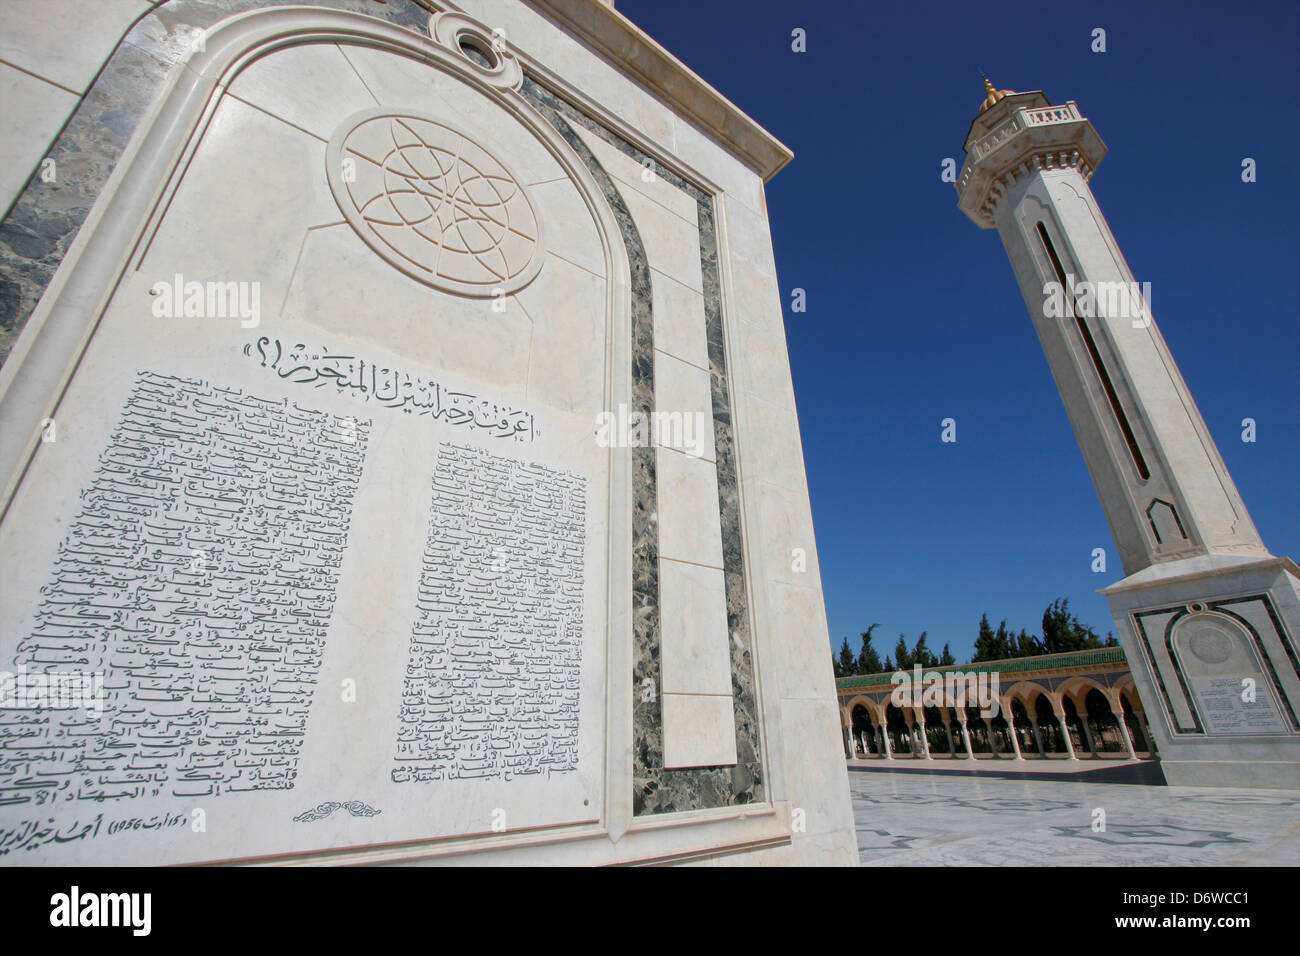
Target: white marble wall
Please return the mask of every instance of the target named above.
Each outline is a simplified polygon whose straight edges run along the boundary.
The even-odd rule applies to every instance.
[[[495,102],[435,69],[357,44],[321,43],[279,51],[248,66],[225,94],[143,254],[117,289],[59,412],[61,449],[76,450],[75,465],[47,450],[38,455],[0,544],[5,567],[26,566],[12,584],[28,598],[6,604],[5,644],[20,631],[68,516],[57,503],[76,497],[126,388],[120,364],[164,363],[196,373],[240,366],[234,355],[250,334],[228,327],[148,323],[149,286],[178,270],[199,280],[259,281],[265,334],[318,339],[504,394],[536,411],[547,427],[532,457],[588,473],[600,490],[609,465],[589,442],[592,416],[610,402],[610,357],[623,354],[611,334],[609,261],[619,244],[602,233],[584,197],[559,162]],[[710,863],[706,846],[769,845],[719,863],[853,863],[856,859],[812,523],[762,180],[730,152],[531,8],[514,0],[484,0],[461,5],[488,26],[501,29],[526,61],[550,71],[624,136],[697,182],[714,185],[727,354],[761,722],[764,804],[629,825],[619,799],[604,794],[604,653],[621,654],[597,628],[584,656],[583,771],[559,788],[447,793],[434,820],[396,791],[380,790],[392,813],[346,826],[324,843],[339,846],[405,837],[485,833],[483,806],[510,805],[513,828],[575,823],[574,842],[545,851],[556,861],[670,858],[685,848]],[[373,256],[342,218],[322,174],[326,144],[343,117],[367,107],[413,105],[466,130],[517,173],[549,227],[546,263],[538,277],[495,312],[487,303],[435,293]],[[698,446],[658,448],[665,755],[668,766],[726,765],[737,760],[727,649],[716,454],[709,428]],[[698,229],[692,201],[595,137],[583,136],[619,187],[643,238],[651,269],[658,409],[711,414]],[[340,614],[354,644],[378,628],[396,643],[379,658],[402,659],[410,598],[383,571],[416,554],[424,522],[393,510],[391,502],[425,500],[431,437],[376,416],[373,445],[395,464],[370,475],[358,495],[357,554],[391,555],[375,565],[356,564]],[[14,86],[42,82],[0,116],[4,129],[30,130],[12,166],[33,169],[64,116],[144,0],[97,4],[103,21],[71,61],[55,68],[47,51],[64,46],[57,20],[21,19],[12,57]],[[611,505],[598,489],[590,506],[589,607],[603,621]],[[311,851],[318,837],[284,836],[282,800],[267,795],[262,821],[245,834],[266,853]],[[348,755],[318,749],[342,734],[321,734],[305,757],[315,781],[383,779],[383,770],[357,775]],[[385,671],[377,664],[363,725],[384,726]],[[486,860],[530,860],[527,840],[480,843]],[[230,855],[219,841],[201,848],[177,843],[162,850],[178,860]],[[251,366],[230,379],[252,390],[266,385]],[[325,665],[331,680],[364,664],[339,658]],[[402,853],[372,850],[349,859],[396,860]],[[333,703],[331,721],[358,719]],[[347,402],[311,396],[346,415]],[[27,50],[41,68],[17,60]]]
[[[80,489],[92,482],[104,437],[112,433],[139,368],[201,378],[269,400],[283,398],[368,424],[367,458],[357,494],[327,646],[293,790],[196,797],[178,808],[169,786],[130,802],[137,816],[205,810],[210,826],[202,835],[182,829],[68,846],[55,860],[73,862],[107,852],[118,862],[182,861],[491,832],[495,809],[511,830],[593,823],[603,805],[609,451],[591,442],[592,422],[606,403],[607,255],[595,222],[577,188],[542,142],[465,82],[435,68],[362,46],[321,42],[272,52],[242,71],[217,103],[201,140],[134,267],[117,287],[56,415],[59,440],[39,450],[0,534],[0,556],[11,595],[0,622],[0,648],[10,655],[32,620],[59,541],[68,535]],[[421,556],[427,530],[431,475],[441,442],[475,443],[493,453],[583,475],[588,486],[579,765],[577,773],[427,784],[390,780]],[[508,159],[548,228],[546,261],[534,282],[502,302],[447,294],[407,277],[374,254],[342,218],[326,177],[326,143],[359,109],[413,107],[458,127],[488,151]],[[298,386],[255,360],[262,337],[353,356],[500,401],[534,415],[541,437],[522,443],[388,408],[325,384]],[[257,283],[261,312],[251,328],[236,318],[155,316],[152,287],[179,274],[187,281]],[[295,823],[293,817],[324,801],[361,800],[379,814]],[[62,821],[85,807],[62,804],[49,810]],[[355,701],[340,693],[346,682],[355,689]],[[437,814],[424,811],[436,792]]]
[[[747,547],[746,571],[751,577],[771,798],[786,820],[798,818],[805,829],[793,834],[792,848],[726,858],[730,864],[761,861],[854,864],[852,823],[831,668],[826,659],[826,619],[775,265],[761,179],[713,140],[570,38],[561,35],[529,8],[503,0],[481,0],[464,7],[485,22],[502,25],[518,45],[555,72],[563,75],[616,120],[636,129],[642,148],[657,149],[721,187],[720,232],[726,330]],[[688,361],[704,349],[697,332],[673,330],[681,303],[695,304],[681,288],[655,272],[656,346]],[[616,162],[632,191],[654,199],[653,187]],[[663,267],[665,257],[649,251],[652,266]],[[615,158],[597,145],[592,147],[602,161]],[[658,312],[667,303],[669,320],[661,327]],[[628,201],[635,214],[639,199]]]

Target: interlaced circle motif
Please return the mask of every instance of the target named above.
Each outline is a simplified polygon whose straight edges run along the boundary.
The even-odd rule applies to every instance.
[[[370,110],[346,120],[330,143],[328,176],[333,193],[349,222],[373,250],[408,275],[432,286],[463,294],[487,296],[517,290],[535,277],[544,255],[539,219],[524,188],[499,160],[464,134],[445,123],[407,113]]]

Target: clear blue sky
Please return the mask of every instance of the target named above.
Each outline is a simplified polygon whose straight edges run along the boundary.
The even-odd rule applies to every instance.
[[[962,162],[964,137],[982,99],[981,67],[999,88],[1043,90],[1054,104],[1074,98],[1110,148],[1091,185],[1138,280],[1152,283],[1151,308],[1271,552],[1300,558],[1300,510],[1295,505],[1300,456],[1300,313],[1294,288],[1300,268],[1300,82],[1300,3],[904,3],[618,0],[617,8],[794,150],[795,160],[768,185],[767,195],[833,647],[879,621],[875,646],[883,652],[927,629],[932,650],[949,641],[959,660],[967,660],[981,613],[1036,634],[1043,608],[1059,595],[1104,636],[1114,625],[1097,590],[1122,576],[1112,538],[1000,241],[959,213],[953,186],[939,179],[944,156]],[[940,420],[957,419],[958,443],[940,443]],[[1089,571],[1094,547],[1108,549],[1108,574]],[[789,311],[794,287],[807,290],[807,313]],[[1257,160],[1258,182],[1241,182],[1242,158]],[[1242,443],[1240,421],[1257,420],[1257,443]],[[1090,51],[1093,28],[1107,30],[1107,53]],[[807,53],[791,52],[791,30],[806,30]]]

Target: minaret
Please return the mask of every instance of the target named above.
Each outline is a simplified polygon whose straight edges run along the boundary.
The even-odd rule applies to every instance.
[[[1224,785],[1300,786],[1300,667],[1295,638],[1300,630],[1300,568],[1268,553],[1151,314],[1149,286],[1136,283],[1088,183],[1108,149],[1073,101],[1053,107],[1042,92],[999,91],[985,78],[986,95],[965,141],[966,160],[956,185],[961,209],[982,229],[998,229],[1092,478],[1128,577],[1103,591],[1107,595],[1171,783],[1217,783],[1226,761],[1238,765]]]

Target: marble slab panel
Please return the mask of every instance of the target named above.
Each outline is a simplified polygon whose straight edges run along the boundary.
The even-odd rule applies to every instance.
[[[228,88],[230,94],[323,140],[329,140],[342,121],[354,113],[379,104],[335,43],[313,43],[290,47],[261,58],[245,68]]]
[[[662,353],[656,356],[656,417],[653,437],[656,444],[708,461],[715,460],[715,449],[710,372]]]
[[[633,189],[625,189],[624,198],[641,234],[650,266],[677,280],[692,289],[703,290],[699,251],[700,245],[697,225],[685,220]]]
[[[723,571],[664,559],[660,563],[662,687],[665,694],[731,695],[731,669]],[[671,749],[665,729],[665,748]]]
[[[650,274],[654,306],[654,341],[656,349],[703,369],[709,368],[704,302],[702,294],[659,272],[652,270]]]
[[[135,20],[150,9],[149,0],[97,0],[93,4],[80,0],[42,0],[39,4],[8,2],[0,6],[0,59],[76,93],[84,92],[123,35]]]
[[[670,768],[711,767],[728,766],[736,764],[736,741],[733,704],[730,696],[709,696],[674,694],[664,694],[663,699],[665,737],[664,766]]]
[[[656,454],[659,494],[659,520],[660,554],[664,557],[720,569],[723,564],[723,550],[718,511],[717,470],[712,463],[660,447]]]

